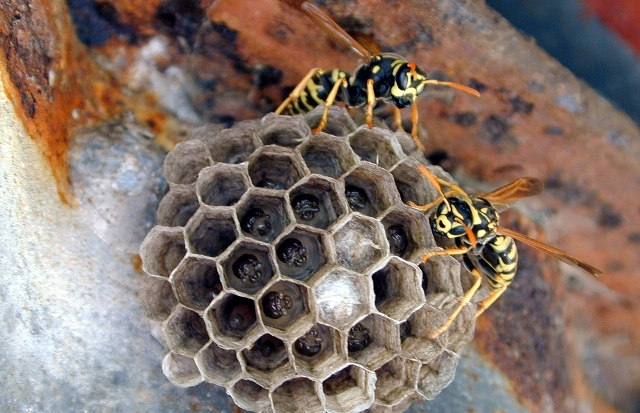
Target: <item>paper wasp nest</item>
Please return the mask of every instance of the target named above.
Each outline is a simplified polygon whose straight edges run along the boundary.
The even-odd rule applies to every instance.
[[[226,131],[214,126],[199,128],[167,155],[163,168],[171,187],[157,210],[157,225],[149,232],[140,250],[147,276],[140,297],[147,315],[155,322],[157,337],[170,349],[162,364],[165,375],[177,386],[192,386],[204,381],[223,386],[241,408],[261,412],[314,412],[403,411],[413,400],[433,398],[452,381],[457,363],[456,352],[472,338],[475,318],[471,308],[466,308],[450,329],[432,341],[427,336],[443,324],[463,293],[459,263],[449,256],[436,256],[423,265],[419,257],[436,247],[426,215],[405,205],[408,200],[422,205],[438,197],[435,190],[416,168],[417,162],[426,163],[408,134],[381,128],[358,127],[344,110],[333,107],[324,133],[312,135],[309,124],[317,124],[322,107],[303,117],[268,115],[261,120],[241,122]]]

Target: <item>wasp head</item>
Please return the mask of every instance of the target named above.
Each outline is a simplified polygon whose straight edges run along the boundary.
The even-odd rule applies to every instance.
[[[438,235],[450,238],[456,238],[466,234],[466,228],[471,228],[473,225],[473,217],[471,207],[468,203],[455,197],[448,197],[445,202],[441,202],[436,211],[432,223],[432,231]]]
[[[391,95],[394,105],[399,108],[403,108],[411,106],[417,97],[424,89],[427,77],[425,72],[413,63],[405,62],[398,65],[395,69],[395,83],[391,90]]]

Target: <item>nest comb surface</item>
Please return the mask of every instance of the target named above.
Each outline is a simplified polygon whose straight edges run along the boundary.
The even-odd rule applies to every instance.
[[[436,246],[426,215],[405,205],[408,200],[422,205],[435,199],[439,194],[416,168],[417,163],[428,164],[408,134],[378,127],[357,126],[344,109],[331,108],[326,130],[312,136],[310,126],[318,123],[321,107],[304,116],[267,115],[260,120],[242,122],[226,130],[211,125],[196,130],[165,157],[164,171],[171,188],[157,210],[157,226],[150,231],[140,249],[147,275],[140,295],[143,308],[152,322],[155,335],[169,350],[162,363],[164,374],[177,386],[192,386],[204,381],[224,386],[239,406],[251,411],[312,412],[403,411],[413,400],[433,398],[452,381],[457,363],[457,351],[472,339],[475,319],[472,309],[466,307],[451,327],[433,341],[427,336],[443,324],[463,294],[459,262],[448,256],[437,256],[422,264],[419,257]],[[429,166],[435,174],[451,179],[437,167]]]

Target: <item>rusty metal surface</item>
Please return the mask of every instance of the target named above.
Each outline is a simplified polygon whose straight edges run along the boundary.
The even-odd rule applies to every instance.
[[[608,275],[596,281],[579,272],[525,251],[520,273],[505,296],[479,320],[477,339],[479,355],[508,377],[512,395],[532,411],[607,411],[599,396],[619,406],[637,406],[640,387],[640,333],[635,324],[640,314],[640,253],[640,203],[640,133],[636,125],[516,31],[480,1],[431,0],[427,1],[318,1],[344,28],[372,37],[386,50],[403,54],[430,72],[482,89],[481,99],[441,89],[419,100],[421,123],[430,134],[424,145],[438,154],[460,180],[485,191],[523,174],[544,178],[548,189],[543,196],[520,202],[519,209],[536,224],[522,227],[528,232],[602,268]],[[65,161],[70,127],[101,119],[125,106],[133,110],[138,120],[159,135],[158,142],[168,148],[176,142],[168,137],[207,121],[224,122],[258,117],[275,108],[286,88],[294,85],[312,67],[356,69],[357,57],[337,46],[302,16],[275,0],[161,1],[79,0],[55,2],[22,1],[0,7],[2,43],[2,82],[21,122],[47,160],[62,194],[67,194]],[[38,24],[25,25],[23,16]],[[129,272],[129,259],[120,263]]]
[[[65,202],[72,202],[69,192],[69,177],[66,154],[71,131],[74,127],[112,115],[123,108],[119,87],[107,74],[101,71],[78,40],[71,28],[71,19],[64,1],[33,1],[19,0],[11,2],[3,2],[0,8],[0,60],[2,67],[0,73],[6,93],[10,96],[16,107],[16,113],[22,120],[25,127],[47,159],[57,183],[59,195]]]

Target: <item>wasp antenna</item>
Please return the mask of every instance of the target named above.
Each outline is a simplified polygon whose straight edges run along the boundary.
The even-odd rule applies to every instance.
[[[417,165],[417,167],[422,174],[427,178],[440,194],[449,211],[452,210],[450,205],[444,193],[440,184],[433,174],[423,165]]]
[[[470,244],[475,248],[477,245],[477,239],[474,232],[473,232],[471,228],[467,226],[464,222],[460,221],[459,220],[460,223],[464,228]]]
[[[430,79],[423,82],[425,84],[433,84],[446,86],[454,88],[465,92],[473,95],[477,97],[481,96],[480,92],[468,86],[461,84],[453,82],[434,80],[436,79]]]

